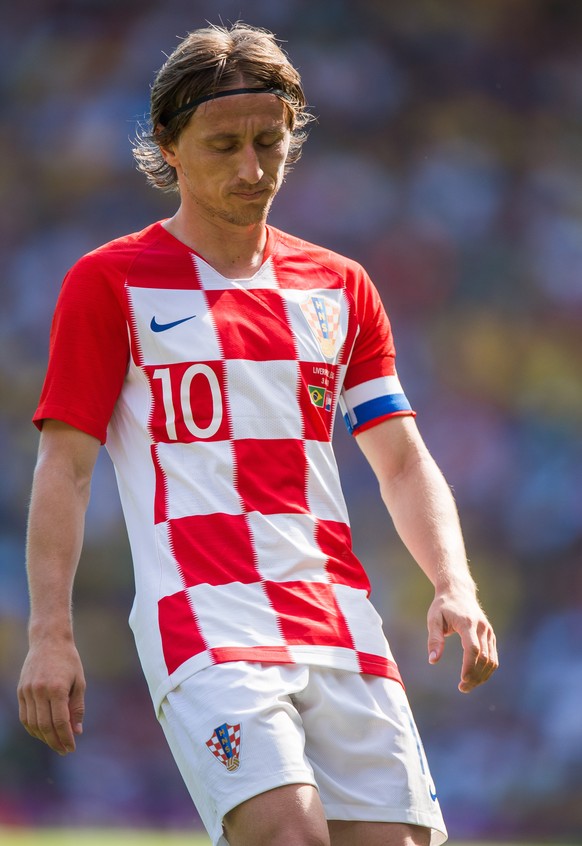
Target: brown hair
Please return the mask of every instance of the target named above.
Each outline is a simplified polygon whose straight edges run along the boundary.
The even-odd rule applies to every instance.
[[[137,135],[133,152],[138,168],[154,186],[167,191],[178,190],[176,170],[164,160],[160,150],[174,142],[186,126],[196,107],[175,115],[176,110],[193,100],[215,94],[237,85],[279,89],[288,112],[291,141],[286,165],[290,166],[299,159],[306,136],[305,126],[312,118],[308,112],[299,74],[277,43],[271,32],[238,22],[230,27],[212,26],[194,31],[185,37],[157,73],[151,91],[149,126]]]

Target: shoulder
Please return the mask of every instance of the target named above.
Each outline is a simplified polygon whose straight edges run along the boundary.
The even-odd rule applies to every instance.
[[[305,265],[310,264],[326,270],[342,279],[344,284],[348,287],[368,279],[366,272],[360,263],[342,254],[271,227],[271,233],[276,242],[274,252],[278,261],[285,262],[292,262]]]
[[[163,230],[159,223],[155,223],[140,231],[125,235],[110,241],[83,255],[73,266],[70,272],[74,275],[110,274],[121,274],[125,277],[131,266],[140,255],[155,248],[163,236]]]

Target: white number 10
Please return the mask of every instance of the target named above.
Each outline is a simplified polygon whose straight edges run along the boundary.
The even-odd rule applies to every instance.
[[[207,365],[199,363],[190,366],[183,374],[180,385],[180,401],[183,420],[190,433],[198,438],[207,439],[211,437],[219,430],[223,417],[223,405],[219,381],[213,370]],[[206,377],[210,389],[212,400],[212,417],[206,429],[200,427],[194,422],[191,404],[191,383],[197,374]],[[170,440],[178,440],[176,428],[176,415],[173,401],[170,368],[161,368],[153,371],[153,378],[161,380],[163,403],[166,420],[166,430]]]

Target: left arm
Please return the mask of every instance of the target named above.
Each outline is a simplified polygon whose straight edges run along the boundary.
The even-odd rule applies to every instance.
[[[450,488],[423,441],[412,417],[393,417],[357,435],[357,442],[378,479],[381,495],[401,539],[434,586],[436,594],[427,613],[429,662],[435,663],[442,657],[445,637],[455,632],[460,635],[463,651],[463,658],[459,690],[466,693],[487,680],[498,666],[495,634],[477,599],[477,588],[469,570],[457,509]]]

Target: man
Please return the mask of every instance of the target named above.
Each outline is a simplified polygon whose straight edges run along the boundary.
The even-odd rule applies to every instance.
[[[31,598],[30,647],[19,686],[20,718],[29,732],[63,755],[73,750],[82,730],[84,675],[72,635],[71,591],[80,553],[91,475],[100,445],[106,441],[115,466],[135,567],[136,597],[130,620],[157,714],[183,776],[214,843],[235,846],[366,846],[443,843],[447,832],[397,668],[368,595],[370,583],[352,551],[348,519],[330,443],[337,405],[379,480],[382,497],[405,544],[436,587],[428,614],[429,662],[440,660],[445,636],[457,631],[464,646],[460,690],[466,693],[487,679],[498,665],[494,633],[478,603],[451,492],[419,436],[412,411],[396,375],[391,328],[376,291],[363,269],[352,261],[273,229],[265,220],[288,166],[299,158],[307,115],[299,76],[270,33],[240,25],[196,30],[180,44],[156,76],[151,99],[152,132],[139,140],[134,154],[141,169],[156,187],[179,190],[180,205],[174,217],[113,242],[80,259],[65,280],[53,322],[49,368],[34,422],[42,429],[29,518],[28,567]]]

